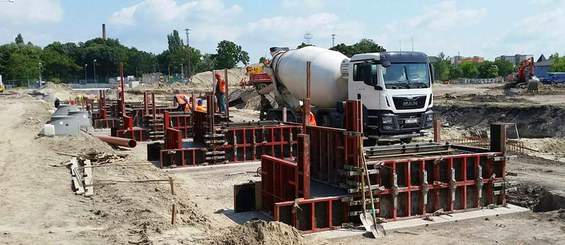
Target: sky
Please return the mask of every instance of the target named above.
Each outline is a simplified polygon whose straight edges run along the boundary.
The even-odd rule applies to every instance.
[[[370,38],[388,50],[416,50],[435,56],[441,52],[448,56],[481,56],[491,60],[500,55],[531,54],[537,57],[542,54],[565,53],[565,32],[561,30],[565,25],[565,0],[446,0],[442,1],[422,0],[401,0],[389,1],[367,0],[283,0],[279,1],[249,0],[242,1],[228,0],[67,0],[0,0],[0,44],[12,42],[19,32],[24,40],[43,47],[55,41],[76,43],[102,36],[101,26],[105,22],[108,37],[118,39],[124,45],[157,54],[168,48],[166,35],[176,28],[186,40],[185,29],[190,28],[189,44],[205,53],[215,53],[217,44],[222,40],[230,40],[241,46],[251,56],[251,63],[257,62],[260,57],[269,57],[269,47],[277,46],[294,48],[306,40],[305,33],[311,34],[310,43],[320,47],[332,47],[332,34],[335,34],[335,44],[344,43],[350,45],[364,38]]]

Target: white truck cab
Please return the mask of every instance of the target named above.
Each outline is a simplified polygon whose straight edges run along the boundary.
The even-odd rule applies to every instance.
[[[364,117],[365,135],[371,138],[380,139],[403,139],[407,141],[413,137],[422,136],[426,134],[422,129],[432,128],[433,118],[433,98],[432,91],[433,71],[426,54],[418,52],[383,52],[354,55],[349,61],[345,60],[342,63],[342,75],[348,75],[348,99],[362,100]]]

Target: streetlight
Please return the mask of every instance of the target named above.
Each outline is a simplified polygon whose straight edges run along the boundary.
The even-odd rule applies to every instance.
[[[39,85],[41,85],[42,79],[42,64],[43,63],[39,62],[39,67],[40,71],[39,78]]]
[[[87,83],[87,65],[89,64],[84,64],[84,69],[85,79],[85,83]]]
[[[190,77],[190,52],[189,37],[189,33],[190,29],[188,28],[186,28],[185,31],[186,31],[187,41],[187,82],[189,81]]]
[[[95,71],[96,61],[98,60],[94,59],[93,62],[93,66],[94,80],[95,84],[97,82],[96,77],[96,69]]]

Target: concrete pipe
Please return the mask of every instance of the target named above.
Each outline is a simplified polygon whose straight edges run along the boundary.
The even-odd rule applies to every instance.
[[[132,148],[135,148],[137,144],[136,140],[123,138],[117,137],[107,136],[99,135],[95,136],[97,137],[101,140],[109,144],[114,145]]]

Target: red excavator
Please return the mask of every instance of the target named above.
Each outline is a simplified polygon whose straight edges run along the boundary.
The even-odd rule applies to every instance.
[[[512,74],[512,78],[506,85],[507,88],[514,88],[519,87],[523,88],[527,87],[530,91],[537,91],[539,87],[539,80],[534,74],[534,60],[532,56],[522,62],[517,73]]]

